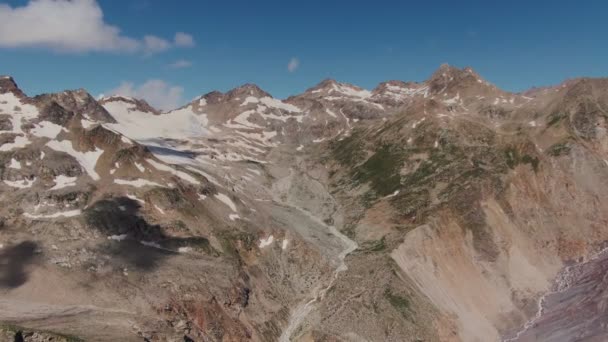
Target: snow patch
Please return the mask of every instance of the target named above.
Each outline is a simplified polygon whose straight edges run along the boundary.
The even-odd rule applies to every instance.
[[[397,196],[400,192],[400,190],[396,190],[395,192],[385,197],[387,198],[391,198]]]
[[[132,139],[142,141],[158,139],[160,137],[181,140],[190,137],[201,137],[207,135],[208,131],[206,128],[208,124],[208,120],[206,114],[198,114],[193,111],[192,105],[163,114],[155,115],[147,112],[143,112],[131,107],[133,105],[123,102],[114,101],[105,103],[103,106],[115,119],[117,123],[103,125]]]
[[[104,150],[98,149],[96,147],[95,151],[83,152],[76,151],[72,146],[71,142],[67,140],[60,141],[52,140],[47,143],[47,146],[54,150],[66,153],[74,157],[79,163],[86,171],[90,175],[93,180],[99,180],[100,177],[95,170],[96,165],[99,158],[104,152]]]
[[[260,239],[259,248],[261,249],[271,245],[274,241],[274,239],[273,235],[271,235],[265,239]]]
[[[36,124],[34,128],[29,132],[33,135],[39,137],[44,137],[52,139],[55,139],[58,135],[63,129],[63,127],[54,123],[46,121],[43,121],[37,124]]]
[[[13,158],[12,158],[9,165],[9,168],[16,169],[18,170],[21,169],[21,163],[15,159]]]
[[[326,108],[326,113],[335,118],[337,118],[337,116],[335,112],[331,111],[331,110]]]
[[[140,199],[141,198],[136,197],[135,195],[127,194],[126,197],[132,200],[139,202],[141,204],[145,204],[145,201]]]
[[[146,171],[145,167],[139,163],[135,162],[134,164],[139,171],[143,173]]]
[[[149,241],[140,241],[141,244],[147,247],[157,248],[158,249],[162,249],[162,245],[161,247],[158,243]]]
[[[227,195],[220,193],[219,193],[215,195],[215,197],[229,207],[233,212],[237,212],[237,208],[235,204]]]
[[[147,186],[162,187],[164,187],[163,186],[155,182],[150,181],[145,179],[127,180],[121,179],[116,179],[115,178],[114,183],[121,185],[124,185],[136,187],[138,188]]]
[[[200,184],[198,180],[189,174],[182,171],[177,170],[172,167],[165,164],[159,163],[152,159],[146,159],[146,161],[152,165],[152,166],[161,171],[165,171],[170,173],[190,183],[195,184]]]
[[[23,189],[32,187],[36,180],[36,178],[30,179],[32,180],[25,179],[18,181],[14,181],[4,180],[3,182],[7,185],[16,188]]]
[[[22,148],[27,146],[30,144],[30,140],[23,136],[19,135],[14,138],[14,142],[10,143],[6,143],[1,146],[0,147],[0,151],[10,151],[16,148]]]
[[[56,218],[63,217],[73,217],[81,215],[81,210],[79,209],[75,209],[77,210],[73,210],[64,212],[59,212],[51,214],[43,215],[37,215],[28,213],[24,213],[23,215],[28,218],[35,219]]]
[[[70,177],[62,175],[58,175],[54,180],[55,184],[50,190],[56,190],[68,187],[75,186],[75,182],[77,181],[77,177]]]
[[[126,234],[122,234],[118,235],[112,235],[107,237],[108,240],[121,241],[127,239],[128,235]]]
[[[412,128],[415,129],[418,125],[424,121],[425,121],[426,118],[423,118],[419,120],[414,122],[412,125]]]

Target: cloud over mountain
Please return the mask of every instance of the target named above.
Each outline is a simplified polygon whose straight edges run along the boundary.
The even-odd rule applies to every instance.
[[[132,97],[146,100],[150,104],[154,107],[163,110],[168,110],[176,108],[183,104],[183,96],[184,90],[181,86],[172,85],[160,79],[151,79],[138,86],[132,82],[123,81],[118,87],[104,93],[107,95],[119,95]]]

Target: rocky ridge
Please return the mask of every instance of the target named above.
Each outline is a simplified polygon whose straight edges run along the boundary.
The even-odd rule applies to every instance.
[[[560,331],[561,316],[550,310],[538,313],[538,304],[565,266],[586,261],[608,241],[605,187],[608,182],[608,142],[606,131],[608,80],[580,78],[554,87],[518,94],[503,91],[481,78],[475,71],[443,65],[424,83],[386,81],[371,91],[330,79],[285,100],[276,99],[255,85],[247,84],[225,93],[211,92],[180,108],[163,114],[140,100],[118,96],[96,100],[83,90],[27,97],[10,77],[0,77],[0,265],[0,321],[25,327],[31,331],[52,331],[89,340],[322,341],[400,340],[459,341],[529,340],[529,321],[538,322],[534,335],[601,338],[603,331],[584,327],[588,320],[570,320],[569,331]],[[582,266],[581,287],[596,285],[602,258]]]

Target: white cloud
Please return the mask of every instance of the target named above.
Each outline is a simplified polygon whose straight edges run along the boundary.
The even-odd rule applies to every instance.
[[[19,7],[12,7],[6,4],[0,4],[0,48],[26,48],[30,47],[47,48],[58,52],[69,53],[98,52],[143,52],[147,54],[164,51],[172,47],[188,47],[194,45],[194,40],[190,35],[183,33],[177,33],[173,42],[149,34],[142,39],[130,37],[122,33],[119,27],[107,24],[104,19],[103,12],[96,0],[30,0],[26,5]]]
[[[182,87],[169,84],[162,80],[156,79],[152,79],[138,86],[131,82],[123,82],[116,88],[104,93],[107,95],[120,95],[143,99],[147,101],[151,105],[156,108],[163,110],[171,110],[179,107],[184,103],[183,94],[184,90]]]
[[[144,46],[144,52],[147,54],[152,54],[160,52],[167,50],[171,47],[171,43],[164,39],[156,36],[150,35],[146,35],[143,40]]]
[[[299,68],[300,64],[300,63],[299,59],[294,57],[293,59],[292,57],[287,66],[288,71],[290,72],[294,72]]]
[[[170,64],[169,65],[170,68],[179,69],[184,68],[188,68],[192,66],[192,62],[187,60],[180,59]]]
[[[189,34],[181,32],[177,32],[175,35],[174,40],[174,44],[179,47],[193,47],[195,46],[195,42],[193,37]]]

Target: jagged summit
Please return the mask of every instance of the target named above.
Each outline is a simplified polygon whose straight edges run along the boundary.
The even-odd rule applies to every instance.
[[[156,114],[156,115],[160,114],[160,111],[153,107],[146,101],[142,99],[139,99],[127,96],[117,95],[113,95],[111,96],[104,97],[97,101],[102,105],[102,106],[113,102],[122,102],[132,106],[131,109],[136,110],[142,112]]]
[[[40,108],[46,108],[53,105],[53,101],[65,109],[81,116],[102,122],[111,123],[115,123],[116,121],[98,101],[85,90],[81,88],[76,90],[68,90],[58,93],[43,94],[33,97],[32,99]]]
[[[479,92],[484,94],[490,90],[495,90],[500,91],[498,88],[484,80],[479,74],[470,67],[466,67],[461,69],[447,64],[442,64],[431,76],[425,83],[429,86],[429,90],[431,94],[436,95],[449,94],[453,95],[459,93],[463,93],[460,95],[471,95],[469,93],[475,93]]]
[[[21,90],[18,86],[14,79],[10,76],[0,76],[0,94],[10,92],[21,98],[26,96]]]
[[[338,97],[367,98],[371,97],[371,92],[358,86],[347,83],[339,82],[334,79],[327,78],[325,79],[315,86],[306,90],[302,95],[316,97],[325,97],[329,96],[330,99]]]
[[[233,99],[237,97],[245,97],[249,96],[261,98],[259,97],[273,97],[269,93],[265,91],[255,84],[250,83],[246,83],[231,90],[225,93],[229,100]]]
[[[330,88],[334,86],[339,84],[339,82],[334,79],[330,78],[326,78],[310,89],[317,89]]]

